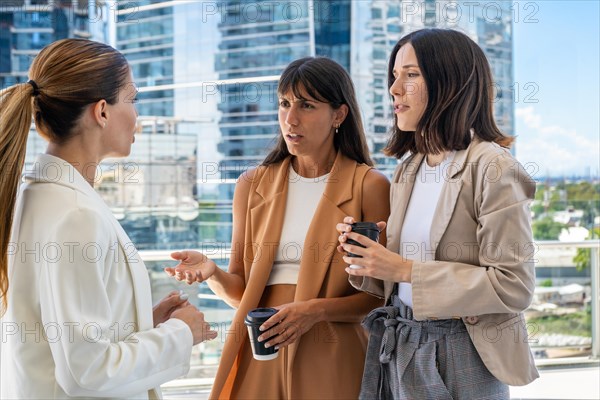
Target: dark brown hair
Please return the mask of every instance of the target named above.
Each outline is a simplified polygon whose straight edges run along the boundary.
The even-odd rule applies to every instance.
[[[354,87],[350,76],[342,66],[329,58],[321,57],[306,57],[294,61],[287,66],[280,77],[277,90],[279,95],[284,95],[291,91],[298,98],[302,98],[301,93],[303,88],[310,97],[318,101],[330,104],[333,109],[339,109],[344,103],[348,108],[348,114],[340,126],[339,131],[334,137],[334,147],[347,157],[359,162],[372,166],[373,162],[370,157]],[[290,155],[283,137],[279,134],[275,147],[267,156],[263,162],[263,166],[278,163]]]
[[[30,82],[14,85],[0,92],[0,172],[0,182],[2,189],[0,197],[0,296],[2,300],[1,316],[7,307],[8,275],[8,249],[16,199],[16,194],[25,157],[27,139],[33,115],[38,133],[53,143],[63,143],[74,135],[75,127],[86,106],[104,99],[110,104],[116,104],[119,92],[128,82],[130,69],[123,55],[108,45],[83,39],[64,39],[46,46],[34,59],[29,72]]]
[[[395,123],[391,133],[391,137],[384,151],[388,155],[401,158],[408,152],[414,153],[437,154],[446,150],[465,150],[471,142],[471,129],[481,141],[495,142],[504,147],[509,147],[515,138],[503,134],[496,125],[493,116],[494,90],[491,71],[485,55],[479,46],[465,34],[454,30],[433,28],[417,30],[401,38],[392,51],[388,67],[388,91],[395,81],[393,72],[396,56],[401,47],[410,43],[414,49],[426,85],[428,99],[426,107],[415,132],[405,132],[400,130]]]

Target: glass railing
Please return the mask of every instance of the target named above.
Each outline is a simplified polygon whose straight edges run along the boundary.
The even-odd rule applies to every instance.
[[[536,287],[533,303],[525,312],[530,345],[539,365],[558,364],[574,358],[596,359],[600,357],[599,297],[600,281],[599,266],[600,254],[600,240],[590,240],[577,242],[540,241],[535,243]],[[177,264],[169,257],[170,251],[140,251],[151,276],[153,301],[156,302],[172,290],[183,290],[190,295],[190,300],[204,313],[206,318],[219,332],[217,339],[195,346],[192,355],[190,371],[187,376],[169,384],[169,388],[211,386],[231,321],[235,311],[211,292],[206,283],[189,285],[177,281],[164,273],[163,268]],[[216,262],[221,268],[226,269],[230,253],[229,246],[222,245],[199,249]]]
[[[530,345],[537,360],[548,360],[539,364],[547,364],[553,361],[562,362],[564,358],[583,357],[599,358],[600,333],[599,324],[599,298],[598,293],[600,289],[599,272],[599,240],[589,240],[577,242],[543,241],[535,243],[536,285],[533,304],[525,311]]]

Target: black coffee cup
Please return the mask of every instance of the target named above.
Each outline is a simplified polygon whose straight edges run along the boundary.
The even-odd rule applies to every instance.
[[[378,241],[379,235],[379,230],[376,223],[372,222],[357,222],[350,225],[352,227],[352,231],[367,237],[374,241]],[[348,238],[346,243],[353,245],[361,247],[366,247],[353,240]],[[347,252],[348,257],[362,258],[362,256]],[[348,267],[355,269],[359,269],[364,267],[356,265],[351,265]]]
[[[265,344],[267,340],[261,342],[256,339],[263,333],[258,328],[279,310],[272,308],[257,308],[249,311],[245,319],[245,324],[248,328],[249,336],[254,359],[259,360],[271,360],[278,357],[278,350],[273,346],[265,349]]]

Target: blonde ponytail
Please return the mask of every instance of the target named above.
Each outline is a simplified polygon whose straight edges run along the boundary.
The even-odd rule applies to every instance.
[[[0,92],[0,142],[0,185],[2,189],[0,193],[0,208],[1,212],[0,229],[0,296],[2,300],[0,311],[0,316],[4,314],[7,306],[8,278],[8,250],[17,192],[24,163],[28,133],[32,122],[33,96],[35,90],[33,84],[25,83],[12,86]]]

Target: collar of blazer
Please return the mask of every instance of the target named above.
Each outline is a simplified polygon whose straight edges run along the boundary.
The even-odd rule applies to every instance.
[[[353,182],[357,162],[346,157],[339,151],[338,151],[325,187],[324,196],[336,205],[340,205],[345,202],[352,199],[352,193],[353,187],[343,183]],[[278,165],[269,169],[264,173],[269,175],[263,177],[254,191],[266,201],[271,200],[274,196],[283,192],[287,189],[289,170],[290,164],[292,157],[288,157]]]
[[[32,169],[26,171],[23,176],[24,182],[37,183],[52,183],[70,188],[80,192],[91,198],[96,202],[99,201],[103,204],[105,203],[93,188],[73,166],[68,162],[58,157],[47,154],[41,154],[37,156]],[[96,168],[96,166],[90,164],[90,168]]]
[[[134,245],[122,227],[114,217],[109,208],[101,197],[94,189],[72,165],[63,159],[47,154],[40,154],[37,158],[32,169],[27,171],[23,176],[24,181],[30,184],[43,183],[51,183],[67,187],[84,195],[93,205],[98,212],[105,216],[115,229],[123,257],[119,257],[119,260],[124,259],[129,268],[134,287],[134,291],[139,331],[153,328],[152,314],[149,310],[147,302],[151,297],[148,272]]]

